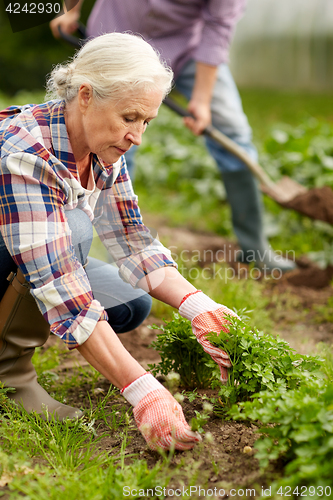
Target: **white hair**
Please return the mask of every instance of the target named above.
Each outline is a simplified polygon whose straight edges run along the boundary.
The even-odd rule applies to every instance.
[[[139,36],[126,33],[108,33],[90,40],[81,48],[67,64],[59,65],[54,68],[47,81],[47,98],[60,98],[68,102],[75,98],[82,84],[90,84],[93,90],[93,97],[97,100],[115,100],[123,97],[126,93],[138,90],[145,91],[158,90],[162,92],[164,97],[170,92],[173,76],[173,72],[160,57],[158,53],[146,42]]]

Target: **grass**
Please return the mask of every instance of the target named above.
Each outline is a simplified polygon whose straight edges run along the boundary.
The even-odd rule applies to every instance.
[[[110,406],[110,401],[117,399],[113,388],[93,406],[80,421],[46,422],[36,415],[29,415],[8,400],[0,417],[0,485],[4,486],[7,481],[11,499],[20,498],[40,499],[52,498],[59,499],[59,488],[66,499],[102,499],[122,497],[123,487],[129,485],[133,488],[148,487],[164,484],[165,480],[160,464],[149,469],[145,460],[139,460],[137,455],[128,455],[127,450],[128,441],[126,437],[128,430],[133,424],[128,414],[116,404]],[[99,448],[102,440],[108,438],[110,433],[119,435],[121,446],[115,450],[106,451]],[[99,427],[104,421],[106,430],[99,431]],[[76,378],[72,386],[79,390]],[[0,398],[4,393],[0,387]]]

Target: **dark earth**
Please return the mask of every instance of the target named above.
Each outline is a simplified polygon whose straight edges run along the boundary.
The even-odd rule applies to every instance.
[[[287,203],[283,203],[283,206],[296,210],[296,211],[316,220],[321,220],[328,223],[333,224],[333,191],[328,185],[320,188],[314,188],[303,194],[298,195]]]

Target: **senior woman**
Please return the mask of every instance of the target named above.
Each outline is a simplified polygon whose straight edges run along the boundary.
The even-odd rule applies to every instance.
[[[132,406],[136,423],[151,449],[191,449],[201,437],[192,431],[186,422],[181,408],[169,392],[126,351],[116,333],[134,329],[149,313],[152,296],[178,309],[182,316],[191,320],[193,330],[198,340],[220,367],[221,380],[225,380],[230,362],[226,354],[210,344],[205,337],[207,332],[227,329],[225,315],[231,312],[196,289],[180,275],[169,251],[154,237],[143,223],[123,156],[130,147],[140,144],[142,135],[150,121],[156,117],[161,102],[170,89],[173,75],[149,44],[134,35],[114,33],[103,35],[88,42],[67,65],[56,67],[49,78],[48,89],[58,98],[43,104],[8,108],[0,113],[1,170],[0,175],[1,234],[0,245],[0,381],[16,390],[10,396],[30,412],[35,411],[47,418],[48,413],[59,419],[80,417],[81,411],[55,401],[39,386],[31,360],[34,348],[43,344],[51,331],[65,342],[69,349],[77,349],[87,361],[117,387]],[[118,270],[112,266],[87,257],[92,239],[92,225],[118,266]]]

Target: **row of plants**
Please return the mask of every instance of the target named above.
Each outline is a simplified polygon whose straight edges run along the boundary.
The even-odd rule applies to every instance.
[[[179,374],[181,384],[190,389],[197,387],[214,387],[218,395],[212,399],[215,414],[222,418],[259,424],[260,435],[255,445],[257,458],[262,468],[268,470],[271,460],[283,462],[283,477],[272,483],[269,496],[276,499],[291,492],[295,499],[298,495],[319,498],[333,496],[333,366],[331,353],[327,348],[325,357],[301,355],[294,351],[283,339],[261,332],[246,321],[246,311],[242,311],[239,318],[229,317],[230,332],[211,333],[208,338],[214,344],[228,353],[232,366],[229,370],[229,377],[227,385],[220,385],[217,367],[202,350],[191,330],[190,322],[175,313],[172,320],[165,322],[153,345],[161,354],[161,363],[151,366],[152,372],[166,375],[172,370]]]

